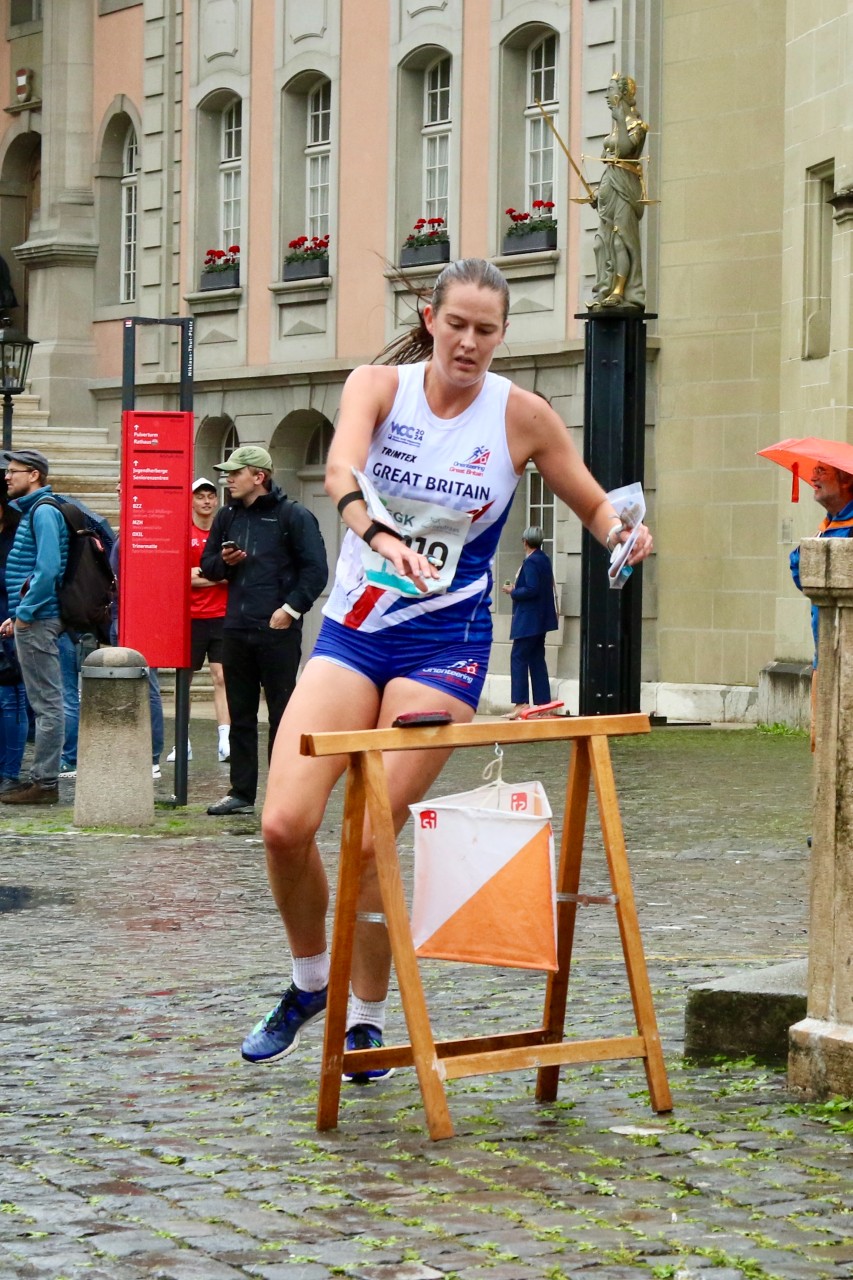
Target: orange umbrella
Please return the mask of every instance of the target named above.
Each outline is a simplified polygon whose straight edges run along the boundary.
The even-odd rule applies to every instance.
[[[793,472],[791,502],[799,502],[799,478],[811,484],[810,473],[818,462],[853,475],[853,444],[811,437],[787,439],[759,451],[757,456],[764,456]]]

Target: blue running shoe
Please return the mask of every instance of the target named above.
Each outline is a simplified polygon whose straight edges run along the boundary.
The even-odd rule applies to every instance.
[[[252,1030],[242,1043],[241,1052],[243,1059],[250,1062],[261,1062],[292,1053],[299,1044],[301,1029],[325,1014],[328,988],[315,992],[303,992],[292,983],[278,1003]]]
[[[345,1050],[349,1051],[384,1047],[381,1030],[369,1024],[357,1024],[347,1031],[345,1039]],[[394,1068],[380,1068],[354,1073],[344,1073],[342,1078],[345,1082],[357,1084],[366,1084],[373,1081],[379,1081],[387,1079],[394,1074]]]

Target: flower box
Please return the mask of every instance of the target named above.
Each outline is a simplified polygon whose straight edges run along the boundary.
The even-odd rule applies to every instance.
[[[200,290],[217,290],[239,288],[239,266],[232,266],[217,270],[202,270],[200,277]]]
[[[400,251],[400,267],[403,268],[448,263],[450,259],[450,246],[449,241],[437,242],[439,243],[417,246],[403,246]]]
[[[505,255],[557,249],[557,224],[552,227],[534,230],[519,234],[506,234],[503,239],[502,251]]]
[[[283,263],[283,279],[286,281],[312,279],[329,276],[329,257],[319,257],[317,258],[309,258]]]

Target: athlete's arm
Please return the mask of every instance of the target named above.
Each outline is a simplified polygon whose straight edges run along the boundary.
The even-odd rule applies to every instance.
[[[549,488],[570,507],[593,536],[604,546],[610,534],[612,543],[627,540],[630,529],[622,526],[617,536],[611,532],[621,521],[604,491],[587,469],[562,420],[541,397],[514,386],[510,392],[507,408],[507,438],[514,465],[520,472],[528,460],[533,461]],[[641,526],[629,559],[633,565],[646,558],[653,548],[652,538],[646,526]]]
[[[398,383],[397,370],[392,366],[359,366],[349,375],[343,389],[339,416],[328,457],[325,478],[325,490],[335,503],[358,488],[353,469],[364,470],[373,433],[389,414],[393,405]],[[427,559],[391,533],[378,531],[371,536],[369,544],[372,549],[392,563],[397,571],[409,577],[419,585],[426,580],[438,577],[438,573]],[[363,499],[356,499],[347,503],[341,512],[343,523],[361,538],[374,522]]]

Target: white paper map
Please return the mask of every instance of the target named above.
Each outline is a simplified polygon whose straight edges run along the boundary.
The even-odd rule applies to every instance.
[[[618,515],[622,518],[625,525],[631,527],[632,531],[624,543],[618,543],[611,554],[608,575],[610,589],[622,589],[632,570],[626,563],[638,537],[638,527],[644,520],[646,508],[642,485],[637,482],[611,491],[607,495]]]

